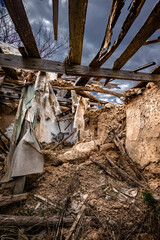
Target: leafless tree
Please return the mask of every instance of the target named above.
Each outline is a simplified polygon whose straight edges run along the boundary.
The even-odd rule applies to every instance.
[[[53,28],[52,27],[48,28],[43,21],[42,21],[37,24],[38,25],[35,24],[34,28],[32,28],[39,51],[42,58],[50,59],[54,58],[55,54],[66,49],[67,49],[68,36],[62,36],[62,34],[59,34],[59,40],[57,41],[54,40]],[[22,46],[22,43],[17,32],[16,31],[11,19],[5,7],[0,6],[0,41],[10,44],[14,44],[16,46]]]

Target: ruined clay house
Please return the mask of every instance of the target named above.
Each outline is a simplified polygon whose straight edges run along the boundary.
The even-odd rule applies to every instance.
[[[132,239],[155,240],[160,239],[160,97],[160,66],[158,62],[146,63],[133,70],[122,70],[123,66],[143,47],[159,46],[160,38],[152,38],[153,34],[160,29],[160,1],[157,0],[147,16],[144,23],[139,29],[120,56],[113,63],[113,68],[105,68],[101,67],[119,47],[147,3],[145,0],[132,0],[116,39],[112,40],[114,29],[120,18],[127,1],[121,0],[112,0],[110,12],[103,41],[99,51],[88,66],[81,65],[85,26],[89,5],[87,0],[68,0],[69,42],[70,49],[67,58],[62,62],[47,60],[41,57],[22,0],[3,0],[0,7],[5,7],[23,44],[20,48],[0,41],[0,178],[0,239],[98,239],[128,240]],[[53,29],[54,39],[58,40],[58,26],[59,0],[52,0],[53,9]],[[132,88],[122,92],[121,86],[112,81],[116,79],[126,81],[137,81]],[[102,101],[94,93],[110,95],[118,99],[118,103]],[[145,72],[149,67],[153,67],[150,72]]]

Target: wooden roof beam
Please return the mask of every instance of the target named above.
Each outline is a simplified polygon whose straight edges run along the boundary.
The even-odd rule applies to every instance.
[[[144,82],[142,81],[140,82],[131,88],[131,89],[134,88],[141,88],[146,86],[147,84],[147,82]],[[160,74],[160,63],[157,67],[156,65],[156,69],[155,67],[151,72],[151,74]]]
[[[126,63],[138,50],[146,41],[156,30],[160,28],[160,0],[159,0],[153,9],[151,13],[146,21],[134,38],[126,49],[122,54],[115,62],[113,68],[116,69],[121,69]]]
[[[127,17],[122,26],[121,31],[117,39],[113,44],[107,51],[102,54],[101,58],[97,64],[100,66],[102,66],[107,60],[115,51],[118,47],[126,35],[133,23],[139,14],[146,0],[134,0],[131,7],[130,11]]]
[[[126,35],[132,24],[139,14],[146,0],[135,0],[133,3],[129,13],[124,23],[123,24],[122,28],[117,40],[113,44],[108,50],[101,54],[101,57],[99,58],[101,50],[100,48],[100,50],[92,61],[89,66],[90,66],[93,64],[97,66],[98,67],[102,66],[106,61],[114,52],[122,41]],[[88,82],[90,78],[82,77],[77,81],[76,85],[78,86],[79,85],[83,86]]]
[[[22,0],[13,0],[15,1],[9,0],[4,0],[4,2],[12,20],[15,26],[16,30],[20,37],[26,49],[29,56],[31,57],[40,58],[40,55],[36,44],[35,39],[33,35],[31,27],[26,14]]]
[[[52,0],[53,12],[53,21],[54,35],[54,39],[57,40],[58,38],[58,7],[59,1],[57,0]]]
[[[86,18],[86,14],[87,10],[88,0],[69,0],[69,32],[70,48],[70,52],[68,62],[71,63],[77,64],[81,64],[82,50],[83,45],[84,31]]]
[[[133,71],[116,70],[104,68],[99,68],[83,66],[74,64],[75,65],[68,65],[60,62],[42,59],[34,58],[29,58],[31,57],[25,58],[17,55],[7,54],[0,54],[0,66],[5,67],[7,67],[25,69],[38,71],[53,72],[64,74],[65,73],[68,75],[78,76],[93,77],[109,78],[125,80],[141,81],[145,81],[146,82],[151,81],[155,82],[160,81],[160,74],[137,73],[131,72]]]
[[[124,5],[124,0],[113,0],[112,3],[111,9],[105,34],[101,47],[99,51],[95,57],[92,61],[89,66],[95,66],[100,65],[97,63],[103,52],[109,47],[111,39],[113,32],[114,31],[112,31],[118,19],[122,9]]]
[[[83,91],[88,91],[93,92],[104,93],[106,94],[115,96],[119,98],[123,97],[123,95],[122,94],[107,90],[100,87],[97,88],[97,86],[90,86],[92,87],[85,86],[87,87],[81,86],[73,86],[69,87],[71,86],[65,87],[55,86],[51,86],[55,89],[63,90],[62,89],[68,90]]]

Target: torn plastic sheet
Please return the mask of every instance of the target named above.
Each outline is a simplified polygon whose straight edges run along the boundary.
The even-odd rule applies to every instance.
[[[75,115],[74,119],[73,128],[77,129],[77,131],[74,135],[74,139],[76,139],[73,141],[76,141],[78,137],[78,133],[81,140],[83,137],[83,133],[85,125],[84,116],[84,114],[86,110],[89,105],[89,103],[88,99],[81,97],[79,97],[79,100]]]
[[[32,103],[32,101],[34,94],[34,85],[30,85],[28,86],[23,88],[22,91],[21,99],[20,99],[16,115],[14,123],[13,133],[11,138],[11,142],[16,144],[18,140],[21,130],[22,124],[25,118],[27,110],[31,107]]]
[[[58,124],[56,120],[56,115],[60,114],[61,113],[60,106],[54,93],[50,85],[48,77],[47,79],[47,74],[44,72],[39,72],[36,80],[35,87],[35,91],[34,98],[32,102],[32,108],[29,110],[30,114],[35,114],[35,111],[39,114],[40,120],[36,127],[36,134],[40,142],[51,143],[52,141],[52,134],[53,134],[57,135],[60,131],[59,125]]]
[[[31,127],[30,126],[26,133],[21,140],[18,145],[13,155],[12,161],[13,163],[12,164],[11,177],[14,177],[27,175],[35,173],[39,173],[43,172],[44,160],[40,147],[40,146]]]
[[[3,183],[13,180],[13,177],[18,177],[28,175],[34,173],[38,173],[43,172],[44,158],[41,151],[40,146],[32,128],[30,123],[29,122],[25,120],[23,124],[22,130],[20,136],[20,140],[17,146],[15,144],[11,145],[8,158],[7,166],[7,170],[4,176],[1,181]]]

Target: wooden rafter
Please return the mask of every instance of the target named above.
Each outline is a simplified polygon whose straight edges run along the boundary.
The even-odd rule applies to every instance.
[[[156,43],[159,43],[160,41],[160,37],[156,38],[158,39],[147,40],[143,45],[148,45]]]
[[[115,62],[113,68],[116,69],[121,69],[126,63],[138,50],[146,41],[156,30],[160,28],[160,0],[159,0],[153,9],[151,13],[146,21],[142,27],[139,31],[126,49],[122,54]]]
[[[126,35],[133,23],[139,14],[146,0],[134,0],[133,3],[129,13],[126,19],[123,24],[121,31],[117,39],[109,49],[102,55],[100,60],[98,64],[100,66],[102,66],[107,60],[114,52],[118,47]]]
[[[31,27],[26,14],[22,0],[13,0],[15,1],[9,0],[4,0],[4,2],[12,20],[15,26],[16,30],[20,37],[26,49],[29,56],[31,57],[40,58],[40,55],[34,38]]]
[[[131,88],[141,88],[146,86],[147,82],[144,82],[142,81],[140,82]],[[151,72],[151,74],[160,74],[160,65],[156,66],[156,68],[154,68]]]
[[[141,70],[145,69],[152,66],[156,64],[156,62],[151,62],[149,63],[148,63],[144,65],[132,70],[132,72],[137,72]]]
[[[88,0],[69,0],[69,29],[70,49],[69,60],[68,60],[70,63],[79,64],[81,63],[82,51],[83,43],[84,31],[86,18],[86,14],[87,10]]]
[[[94,86],[90,87],[86,86],[87,87],[81,86],[73,86],[69,87],[71,86],[65,87],[53,86],[54,89],[59,89],[59,90],[63,89],[68,90],[83,91],[97,92],[101,93],[110,94],[108,95],[113,95],[120,98],[120,97],[124,97],[123,96],[122,94],[107,90],[100,87]]]
[[[129,13],[124,23],[123,24],[122,28],[117,40],[114,43],[107,51],[102,54],[100,60],[98,61],[99,56],[101,49],[96,56],[92,61],[89,66],[91,66],[92,63],[98,67],[102,66],[107,59],[111,56],[120,44],[126,35],[132,24],[139,14],[146,0],[134,0],[133,3]],[[89,78],[88,78],[83,77],[79,79],[76,85],[79,85],[84,86],[89,80]],[[106,83],[108,82],[107,80]]]
[[[39,71],[54,72],[63,74],[65,73],[68,75],[78,76],[99,77],[104,78],[108,77],[109,78],[126,80],[143,81],[147,82],[148,81],[160,81],[160,76],[159,74],[137,73],[131,72],[133,71],[116,70],[104,68],[93,68],[85,66],[79,65],[73,64],[75,65],[68,65],[60,62],[42,59],[34,58],[29,58],[31,57],[25,58],[17,55],[7,54],[0,54],[0,66],[5,67],[17,68],[24,69]]]
[[[111,39],[113,32],[114,31],[112,31],[118,19],[122,9],[124,5],[124,0],[113,0],[112,3],[111,9],[110,13],[106,30],[105,35],[103,40],[102,45],[99,51],[95,57],[90,64],[90,66],[97,66],[97,62],[99,59],[102,53],[102,52],[106,50],[110,44]]]
[[[54,39],[57,40],[58,36],[58,0],[52,0],[53,12],[53,21],[54,35]]]

